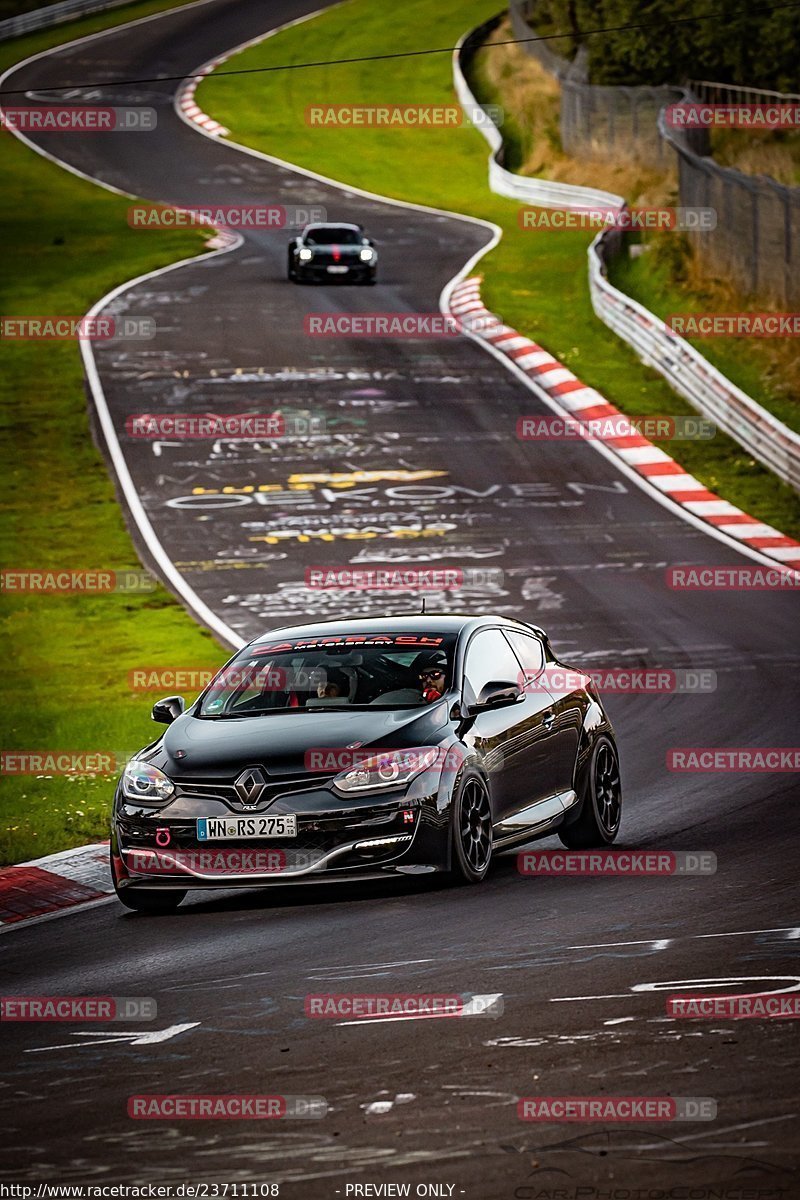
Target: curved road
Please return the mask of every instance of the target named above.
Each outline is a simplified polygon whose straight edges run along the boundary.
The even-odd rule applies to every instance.
[[[518,442],[517,416],[549,411],[499,362],[471,341],[316,340],[303,333],[308,312],[438,311],[438,293],[490,236],[482,225],[366,199],[198,135],[175,115],[173,84],[115,85],[114,80],[187,74],[225,49],[318,7],[298,1],[212,0],[55,52],[12,73],[3,86],[30,90],[92,79],[97,103],[153,105],[159,124],[153,133],[39,138],[42,148],[92,177],[138,196],[188,205],[204,202],[322,205],[332,219],[361,220],[381,247],[381,282],[373,289],[292,287],[284,279],[286,232],[248,234],[235,250],[181,267],[126,291],[111,310],[155,317],[159,333],[151,342],[94,346],[99,374],[127,466],[157,538],[197,596],[239,639],[306,615],[413,610],[413,596],[348,598],[303,588],[306,566],[432,562],[481,571],[472,587],[437,600],[455,610],[513,613],[546,625],[561,655],[592,665],[713,669],[718,689],[706,694],[609,697],[621,745],[627,806],[622,845],[716,852],[719,868],[714,877],[646,879],[525,879],[505,857],[480,889],[458,892],[413,882],[380,890],[279,890],[198,900],[158,923],[124,914],[115,902],[1,940],[14,993],[151,995],[159,1002],[158,1029],[192,1025],[161,1042],[103,1041],[57,1026],[5,1025],[6,1080],[0,1178],[96,1182],[209,1180],[281,1183],[281,1196],[335,1197],[354,1184],[443,1184],[442,1195],[531,1199],[584,1188],[782,1187],[797,1164],[796,1063],[792,1021],[674,1021],[666,1018],[659,983],[713,980],[718,991],[800,986],[794,909],[796,780],[791,774],[674,774],[664,766],[667,749],[684,746],[791,746],[796,740],[798,602],[790,593],[678,593],[665,587],[665,567],[685,563],[741,565],[745,558],[675,515],[588,445]],[[653,1127],[525,1125],[516,1119],[515,1098],[533,1094],[712,1096],[718,1103],[717,1121]],[[312,991],[503,993],[501,1018],[350,1026],[304,1018],[303,995]],[[331,1109],[322,1121],[136,1123],[125,1114],[129,1094],[170,1092],[321,1094]],[[267,443],[151,443],[127,437],[125,419],[140,412],[273,412],[325,421],[326,433]]]

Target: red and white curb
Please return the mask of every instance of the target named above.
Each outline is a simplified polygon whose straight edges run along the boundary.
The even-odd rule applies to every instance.
[[[177,90],[175,101],[175,106],[180,115],[189,122],[199,125],[212,137],[228,136],[230,131],[205,113],[196,102],[195,93],[202,80],[231,58],[261,43],[282,30],[305,22],[318,14],[310,13],[260,35],[232,48],[199,67],[193,76]]]
[[[630,433],[600,439],[627,465],[676,503],[704,522],[786,567],[800,569],[800,543],[768,525],[762,523],[708,489],[699,481],[684,471],[675,460],[631,427]],[[555,401],[567,417],[587,421],[616,417],[615,428],[624,427],[626,417],[600,393],[584,384],[542,347],[500,321],[485,308],[480,296],[480,277],[470,277],[455,285],[448,301],[454,318],[470,317],[475,336],[489,343],[505,355]]]
[[[176,91],[175,108],[185,121],[199,125],[209,135],[213,137],[228,136],[230,131],[203,112],[197,103],[195,97],[196,90],[202,80],[223,64],[244,51],[262,43],[282,31],[303,23],[317,16],[319,12],[312,12],[281,25],[227,50],[217,57],[199,67],[191,78]]]
[[[106,900],[114,891],[110,873],[108,842],[102,842],[78,847],[15,866],[0,868],[0,933],[23,924],[50,918],[68,910],[91,905]]]
[[[226,60],[224,56],[216,59],[204,65],[199,72],[179,88],[176,97],[176,105],[180,112],[191,122],[201,126],[212,136],[219,137],[228,135],[230,131],[203,112],[196,102],[195,93],[200,81]]]

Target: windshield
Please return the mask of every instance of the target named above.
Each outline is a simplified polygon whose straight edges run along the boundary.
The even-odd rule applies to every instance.
[[[279,642],[273,639],[246,648],[213,679],[202,698],[198,716],[221,718],[260,715],[291,709],[320,712],[358,707],[411,708],[436,701],[451,685],[455,634],[411,633],[325,635]]]
[[[362,235],[355,229],[343,227],[314,228],[306,234],[304,239],[307,243],[323,245],[337,244],[352,245],[361,243]]]

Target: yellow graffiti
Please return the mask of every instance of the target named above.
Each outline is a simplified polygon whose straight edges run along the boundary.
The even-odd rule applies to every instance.
[[[412,483],[421,480],[445,476],[449,472],[436,470],[421,470],[415,471],[400,469],[379,471],[357,471],[346,473],[303,473],[290,475],[286,485],[280,483],[236,486],[228,485],[218,488],[193,487],[191,495],[222,494],[226,495],[294,491],[312,491],[320,484],[339,489],[352,488],[360,484],[387,481],[397,483]]]
[[[284,540],[293,539],[300,543],[308,543],[315,539],[324,542],[332,542],[339,539],[348,540],[369,540],[379,537],[394,539],[410,539],[443,536],[448,530],[435,527],[426,527],[419,529],[397,527],[389,530],[370,531],[366,530],[316,531],[305,532],[291,531],[275,531],[270,534],[252,536],[247,540],[274,545]]]

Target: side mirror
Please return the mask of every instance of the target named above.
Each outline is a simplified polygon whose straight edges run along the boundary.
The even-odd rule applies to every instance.
[[[507,706],[517,703],[525,694],[516,682],[505,680],[503,681],[491,681],[485,684],[481,691],[476,703],[468,707],[470,715],[493,709]]]
[[[151,719],[159,723],[170,724],[174,722],[185,710],[185,701],[183,697],[175,695],[164,698],[156,702],[153,706],[151,713]]]

